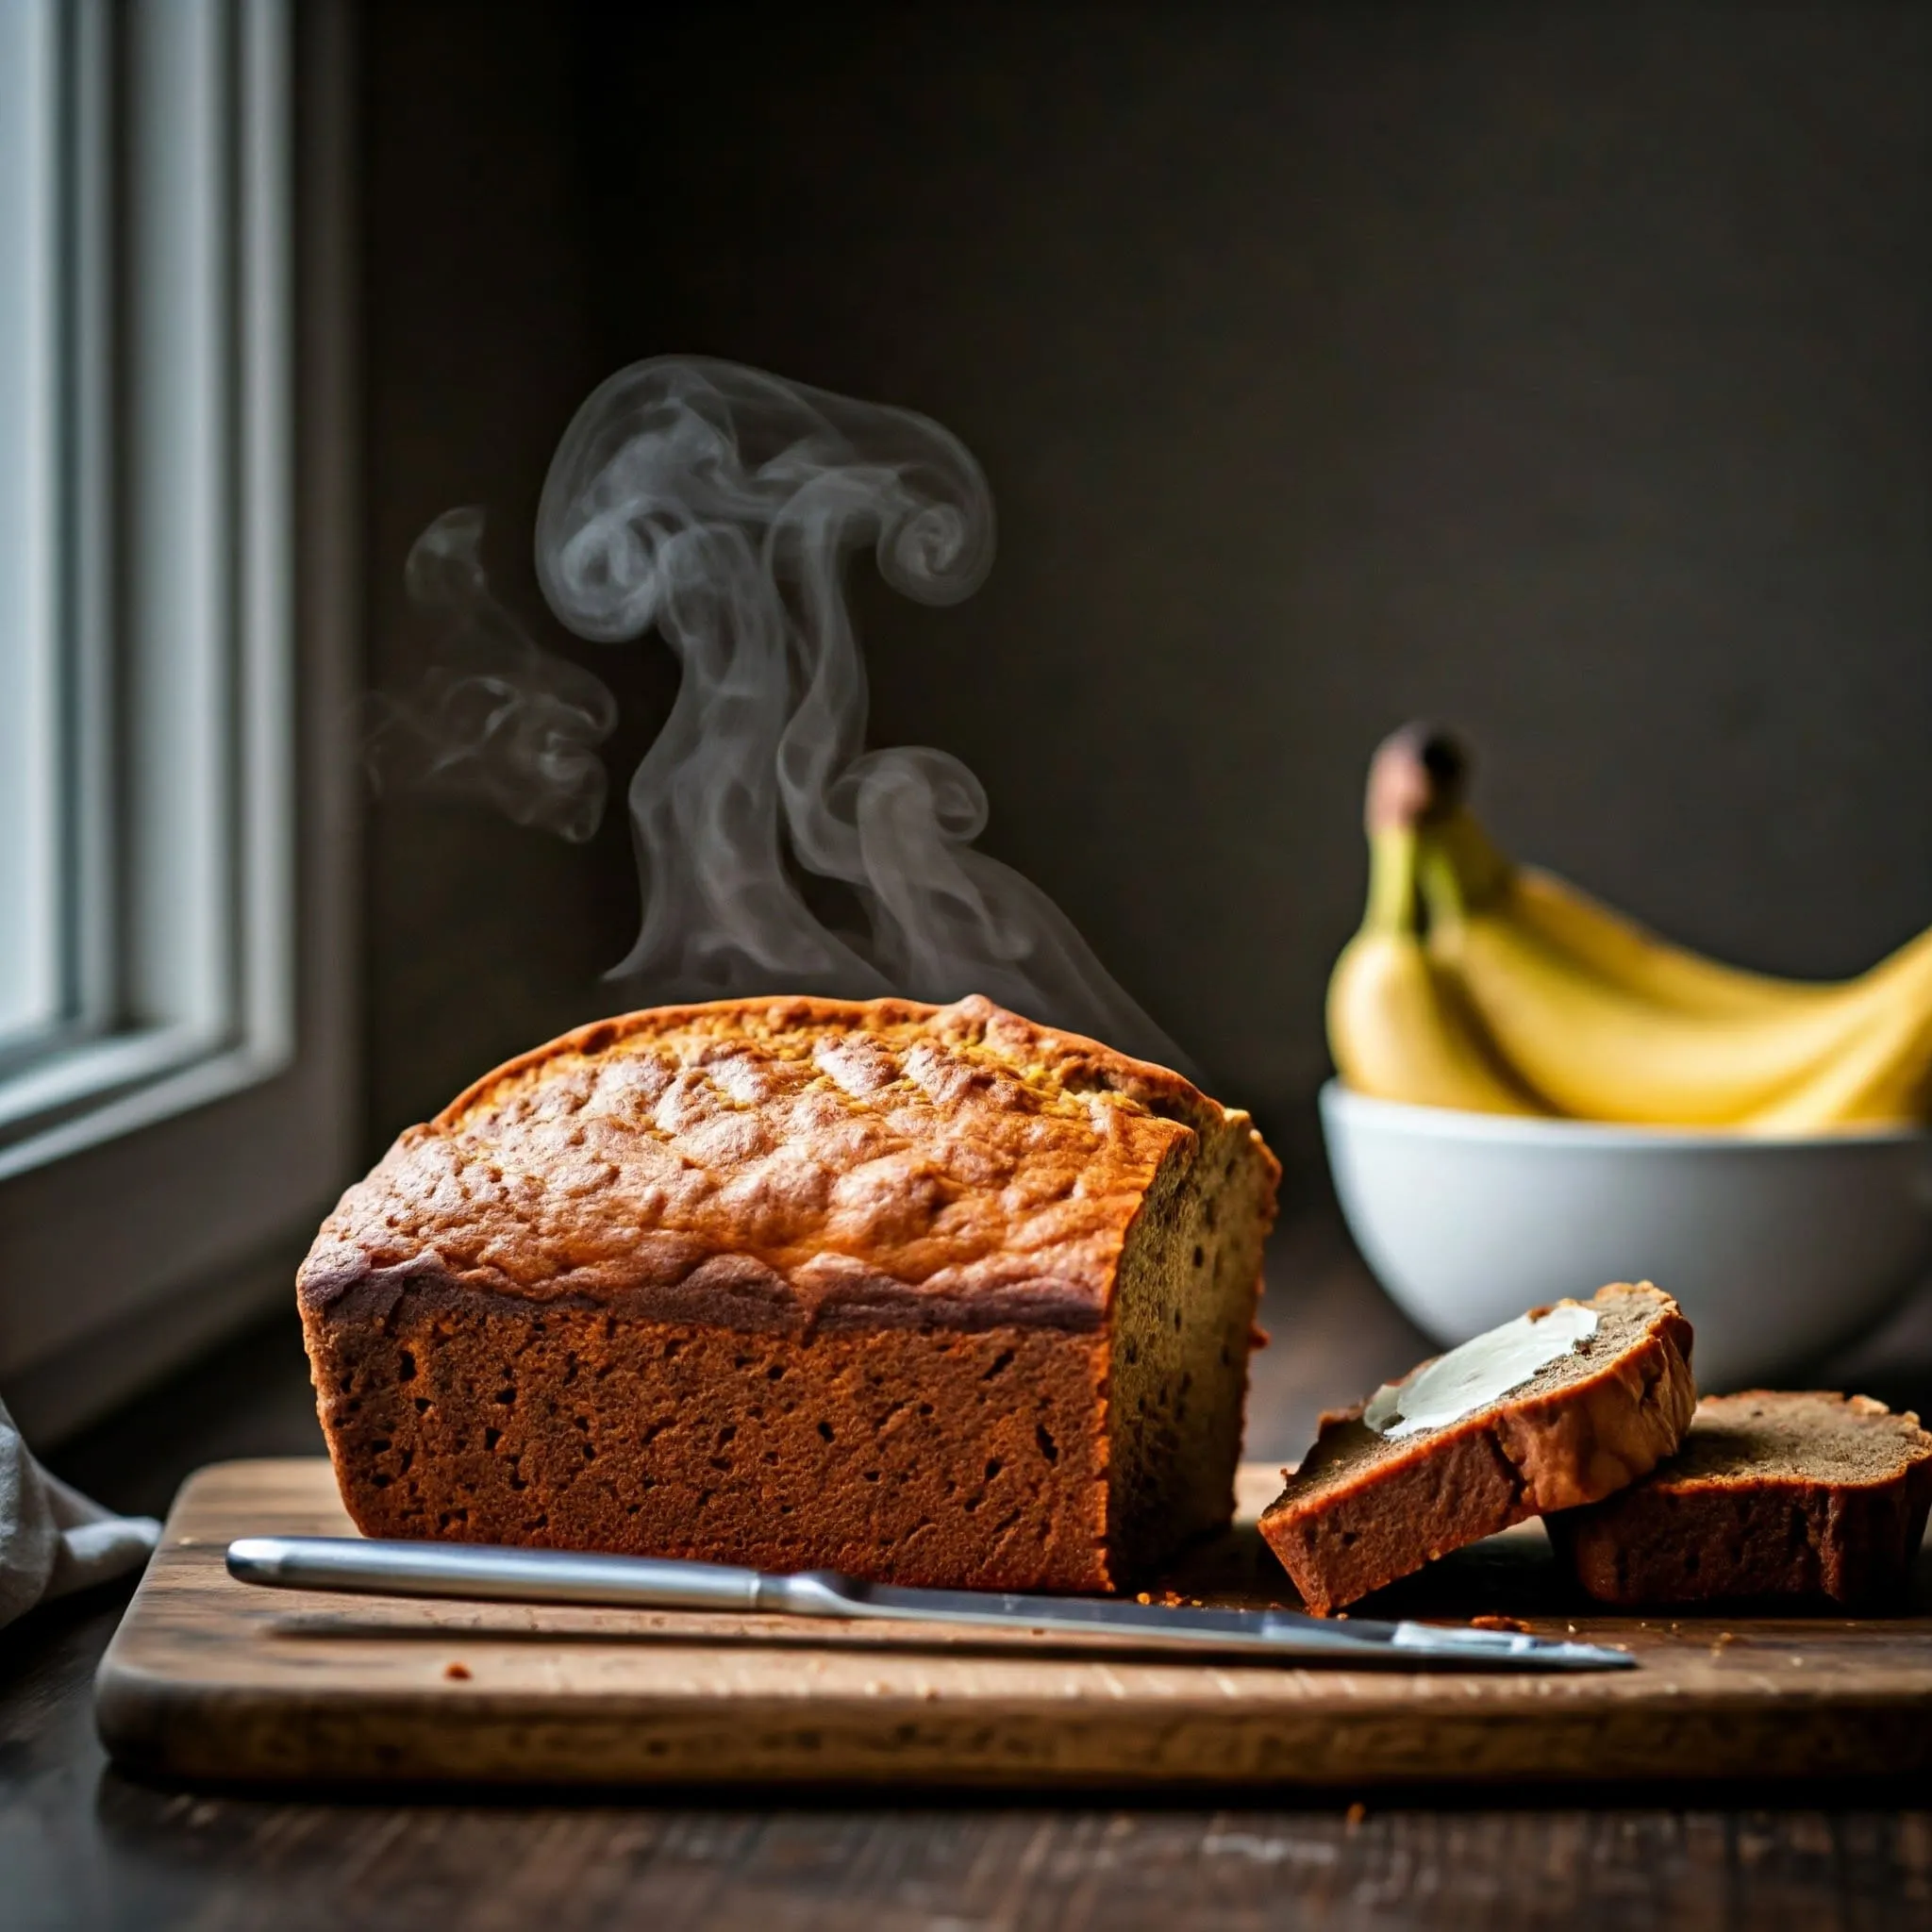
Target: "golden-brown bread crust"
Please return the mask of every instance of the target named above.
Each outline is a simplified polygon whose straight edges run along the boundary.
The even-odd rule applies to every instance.
[[[1544,1372],[1516,1393],[1444,1427],[1400,1440],[1377,1436],[1360,1420],[1363,1405],[1324,1417],[1316,1443],[1260,1522],[1260,1530],[1313,1613],[1325,1615],[1444,1555],[1530,1517],[1600,1499],[1644,1474],[1680,1441],[1695,1406],[1690,1327],[1672,1299],[1650,1285],[1614,1284],[1588,1303],[1629,1333],[1614,1349]]]
[[[409,1129],[326,1220],[297,1277],[303,1308],[318,1313],[352,1293],[425,1280],[536,1302],[619,1303],[651,1318],[810,1332],[822,1326],[1032,1324],[1091,1329],[1104,1319],[1123,1241],[1162,1158],[1178,1140],[1235,1118],[1180,1076],[1084,1039],[1037,1025],[975,996],[941,1008],[907,1001],[769,998],[647,1010],[587,1026],[508,1062],[470,1088],[429,1124]]]
[[[1637,1484],[1591,1507],[1551,1519],[1551,1540],[1584,1589],[1599,1601],[1627,1607],[1780,1597],[1823,1598],[1852,1608],[1903,1602],[1932,1504],[1932,1438],[1910,1411],[1896,1413],[1871,1398],[1830,1391],[1751,1391],[1703,1400],[1679,1452]]]

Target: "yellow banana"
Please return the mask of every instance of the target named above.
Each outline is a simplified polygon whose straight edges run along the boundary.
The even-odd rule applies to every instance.
[[[1501,1058],[1545,1102],[1561,1112],[1602,1120],[1687,1125],[1740,1125],[1821,1076],[1825,1066],[1859,1051],[1871,1029],[1902,1013],[1908,1023],[1932,1009],[1932,931],[1922,935],[1860,978],[1830,986],[1786,984],[1740,974],[1657,941],[1556,883],[1531,891],[1457,805],[1427,835],[1418,875],[1428,908],[1430,955],[1457,977]]]
[[[1932,1105],[1932,1006],[1897,1002],[1880,1008],[1870,1024],[1840,1053],[1821,1065],[1811,1076],[1739,1124],[1743,1132],[1763,1136],[1789,1136],[1859,1131],[1924,1123]]]
[[[1425,865],[1438,860],[1453,868],[1463,904],[1515,922],[1543,943],[1570,956],[1581,967],[1638,996],[1689,1012],[1721,1017],[1779,1013],[1816,1002],[1840,989],[1825,983],[1788,980],[1734,968],[1670,942],[1553,874],[1514,862],[1497,849],[1466,807],[1457,806],[1439,823],[1424,825]]]
[[[1328,989],[1326,1018],[1331,1053],[1342,1080],[1351,1089],[1373,1096],[1421,1105],[1492,1113],[1527,1114],[1544,1110],[1497,1064],[1470,1018],[1456,984],[1430,958],[1420,935],[1416,889],[1417,835],[1412,824],[1372,827],[1370,892],[1363,924],[1338,959]]]
[[[1330,1035],[1345,1079],[1366,1091],[1494,1111],[1538,1111],[1637,1124],[1729,1128],[1746,1134],[1807,1134],[1924,1120],[1932,1107],[1932,930],[1919,936],[1858,979],[1828,984],[1785,981],[1728,967],[1666,941],[1552,874],[1513,864],[1461,805],[1467,762],[1453,740],[1416,724],[1384,741],[1370,771],[1369,813],[1376,867],[1369,915],[1330,984]],[[1425,970],[1415,960],[1417,899],[1426,906]]]

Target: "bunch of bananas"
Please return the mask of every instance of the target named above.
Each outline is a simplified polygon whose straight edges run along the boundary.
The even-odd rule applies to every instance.
[[[1450,738],[1413,724],[1383,742],[1372,765],[1366,813],[1372,873],[1364,924],[1338,959],[1327,994],[1327,1036],[1342,1081],[1368,1095],[1444,1108],[1774,1135],[1815,1134],[1924,1122],[1932,1110],[1932,929],[1855,979],[1830,984],[1786,981],[1732,968],[1667,942],[1552,874],[1511,862],[1488,838],[1463,803],[1466,759]]]

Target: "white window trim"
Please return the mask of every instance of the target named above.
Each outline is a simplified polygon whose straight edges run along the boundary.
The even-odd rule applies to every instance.
[[[56,439],[59,409],[59,198],[49,170],[36,164],[59,140],[57,36],[52,16],[25,7],[0,9],[0,86],[8,97],[0,130],[0,242],[11,258],[0,327],[0,450],[7,452],[0,478],[0,818],[8,834],[0,843],[0,908],[10,910],[11,946],[0,968],[0,1030],[10,1057],[41,1032],[60,998],[60,935],[54,910],[59,847],[55,747],[59,734],[59,681],[53,655],[53,562],[58,509]]]
[[[121,701],[121,839],[142,849],[117,916],[89,922],[134,988],[135,1019],[80,1040],[0,1093],[0,1131],[31,1097],[65,1109],[0,1146],[0,1388],[27,1433],[46,1442],[74,1428],[289,1287],[291,1265],[350,1168],[355,1154],[354,862],[358,836],[352,725],[358,621],[350,9],[324,0],[140,0],[123,10],[82,0],[81,31],[128,30],[117,64],[136,160],[122,235],[125,395],[85,410],[79,489],[106,485],[111,417],[129,513],[103,524],[125,533],[110,609],[98,556],[76,570],[67,634],[82,663],[81,702]],[[82,813],[71,864],[97,865],[110,837]],[[142,120],[146,99],[195,98],[197,112]],[[193,272],[140,279],[143,248]],[[167,229],[219,204],[228,219],[185,236]],[[138,756],[143,742],[169,746],[151,774]]]

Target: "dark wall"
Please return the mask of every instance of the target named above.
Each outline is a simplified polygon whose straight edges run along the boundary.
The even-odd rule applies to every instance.
[[[551,448],[581,394],[620,362],[670,349],[722,355],[938,416],[981,458],[1000,508],[1002,557],[977,597],[941,613],[865,595],[875,741],[934,741],[964,757],[992,796],[989,846],[1051,891],[1140,1000],[1284,1141],[1307,1147],[1325,970],[1357,913],[1361,765],[1379,734],[1418,710],[1457,721],[1483,755],[1479,798],[1504,839],[1698,944],[1780,972],[1854,970],[1932,917],[1932,15],[1900,9],[1129,8],[847,12],[380,5],[367,18],[372,675],[394,677],[418,641],[399,588],[409,540],[452,503],[489,503],[503,589],[550,641],[600,669],[624,701],[619,779],[656,727],[673,685],[660,649],[575,646],[541,617],[528,561],[532,511]],[[637,908],[622,817],[580,849],[448,804],[383,800],[371,815],[373,1138],[424,1113],[498,1057],[598,1009]]]

